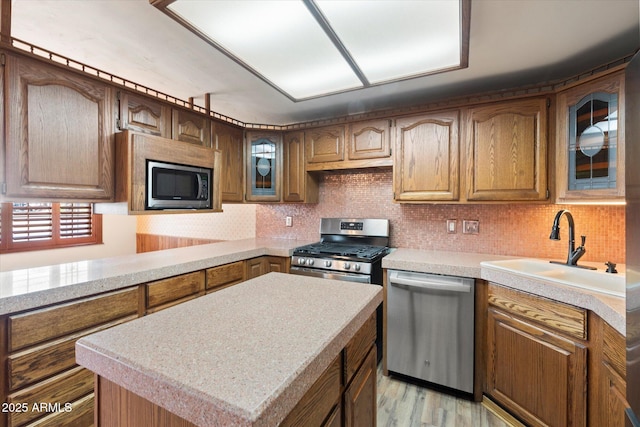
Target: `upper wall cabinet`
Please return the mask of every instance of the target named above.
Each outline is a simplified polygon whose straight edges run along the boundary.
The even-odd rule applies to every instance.
[[[464,153],[466,200],[471,201],[538,201],[547,199],[547,108],[548,102],[546,98],[531,98],[472,107],[464,110]]]
[[[391,132],[390,127],[391,119],[378,119],[373,120],[352,123],[345,125],[338,125],[306,130],[304,134],[306,147],[307,164],[306,169],[310,171],[392,166],[390,144]]]
[[[207,116],[190,111],[174,108],[172,111],[172,139],[206,147],[211,147],[210,120]]]
[[[325,127],[305,131],[304,136],[307,143],[307,161],[310,163],[336,162],[344,160],[344,137],[345,129],[344,125]]]
[[[393,178],[394,200],[401,202],[447,201],[457,201],[459,197],[459,111],[452,111],[403,117],[396,119],[393,166]]]
[[[3,105],[6,116],[5,166],[7,199],[30,198],[43,198],[53,200],[71,199],[93,201],[112,201],[114,196],[114,98],[113,91],[105,84],[33,59],[2,53],[6,58],[5,72],[6,91]]]
[[[246,131],[246,138],[245,149],[247,157],[247,163],[246,182],[247,186],[246,197],[246,201],[258,201],[277,202],[281,200],[281,189],[282,167],[283,158],[282,151],[282,137],[281,133],[274,132]]]
[[[220,122],[211,121],[212,141],[212,146],[221,152],[221,190],[223,202],[242,202],[244,193],[244,183],[243,174],[244,170],[243,141],[243,129]]]
[[[390,158],[391,154],[391,137],[390,126],[391,120],[386,119],[376,120],[352,123],[349,125],[348,158],[351,160]]]
[[[283,172],[283,202],[296,202],[317,203],[318,197],[318,184],[317,177],[308,173],[305,168],[304,132],[302,131],[284,133]]]
[[[118,126],[119,130],[129,130],[147,133],[167,138],[171,138],[171,108],[167,105],[141,95],[124,91],[119,91],[117,95],[119,104],[119,111]]]
[[[556,189],[558,202],[575,201],[594,201],[623,200],[625,195],[624,142],[624,72],[619,72],[578,85],[559,93],[557,99],[557,166]]]

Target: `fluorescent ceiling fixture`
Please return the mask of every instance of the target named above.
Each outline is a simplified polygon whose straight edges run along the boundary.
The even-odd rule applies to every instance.
[[[290,98],[297,101],[460,68],[467,67],[469,0],[259,0],[219,0],[215,1],[197,0],[150,0],[161,10]]]

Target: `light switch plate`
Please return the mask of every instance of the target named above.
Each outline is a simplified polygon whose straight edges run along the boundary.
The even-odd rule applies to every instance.
[[[290,216],[286,216],[285,220],[285,224],[287,227],[291,227],[292,225],[292,217]]]
[[[456,232],[456,220],[454,219],[450,219],[446,221],[447,233],[451,234],[455,234]]]

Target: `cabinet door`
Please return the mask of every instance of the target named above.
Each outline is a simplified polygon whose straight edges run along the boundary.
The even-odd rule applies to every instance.
[[[247,184],[246,201],[261,201],[276,202],[281,200],[282,160],[282,136],[280,133],[266,132],[255,132],[246,132],[247,173],[246,174]]]
[[[317,178],[306,171],[305,164],[305,156],[304,133],[303,131],[284,133],[284,156],[283,189],[283,201],[288,202],[297,202],[316,203],[318,199],[318,185]]]
[[[148,283],[146,286],[146,303],[147,313],[155,312],[197,297],[203,295],[205,290],[205,271],[197,271],[195,272],[181,275]]]
[[[582,345],[522,320],[507,315],[491,307],[488,312],[487,351],[487,370],[486,374],[487,392],[514,414],[529,424],[543,426],[586,426],[587,364],[587,349]]]
[[[344,134],[345,130],[343,125],[306,130],[304,134],[308,149],[307,156],[307,161],[311,163],[340,161],[344,160]]]
[[[214,292],[241,282],[245,280],[245,266],[243,261],[238,261],[233,263],[227,264],[221,266],[210,268],[206,270],[206,286],[207,292]]]
[[[172,109],[172,139],[206,147],[211,147],[210,125],[210,121],[206,116],[190,111],[179,109]]]
[[[359,426],[365,426],[376,427],[376,411],[377,405],[376,382],[376,350],[374,345],[369,353],[363,364],[356,374],[352,382],[345,391],[344,398],[344,411],[345,417],[344,424],[346,427]]]
[[[536,98],[525,100],[486,105],[468,109],[464,117],[466,153],[464,163],[466,167],[466,199],[473,201],[525,201],[546,200],[547,193],[547,98]]]
[[[264,257],[257,257],[245,261],[246,274],[245,275],[247,280],[257,277],[264,274],[265,268]]]
[[[624,73],[621,72],[571,88],[557,95],[557,167],[556,186],[558,202],[574,200],[608,200],[625,199],[625,172],[624,139],[625,114],[624,91]]]
[[[134,93],[126,92],[119,92],[119,129],[123,130],[125,129],[147,133],[168,138],[171,138],[171,108],[162,103]]]
[[[454,201],[459,199],[459,115],[458,110],[431,114],[398,118],[396,122],[394,149],[393,183],[394,193],[394,200],[401,202],[436,201]]]
[[[36,60],[6,54],[6,107],[7,122],[6,127],[6,195],[10,197],[35,197],[49,199],[79,199],[91,201],[112,201],[114,196],[114,92],[105,84]]]
[[[242,202],[244,194],[243,168],[244,164],[243,147],[243,132],[241,128],[217,122],[212,122],[212,143],[213,147],[221,151],[222,163],[221,184],[222,202]]]
[[[376,158],[385,158],[391,156],[390,133],[390,120],[385,119],[381,120],[375,120],[363,122],[352,123],[349,127],[349,133],[348,156],[350,160],[356,160]]]

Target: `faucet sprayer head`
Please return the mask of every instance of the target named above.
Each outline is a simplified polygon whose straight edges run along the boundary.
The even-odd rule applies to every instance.
[[[560,231],[560,227],[559,226],[554,224],[552,227],[552,230],[549,238],[552,240],[561,240],[559,235]]]

